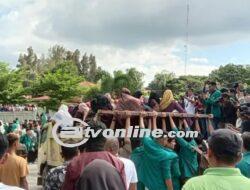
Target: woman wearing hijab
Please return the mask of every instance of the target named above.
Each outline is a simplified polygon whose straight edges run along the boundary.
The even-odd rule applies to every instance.
[[[171,90],[166,90],[163,95],[163,97],[160,103],[160,110],[164,112],[174,112],[172,111],[176,110],[180,113],[186,113],[186,112],[177,101],[175,101],[173,94]]]
[[[182,107],[174,98],[173,94],[171,90],[166,90],[163,95],[163,97],[160,103],[160,110],[163,112],[172,112],[176,110],[177,111],[180,113],[187,113]],[[193,121],[188,118],[187,121],[189,126],[192,126]]]
[[[85,167],[77,184],[77,190],[126,190],[126,186],[116,168],[106,161],[104,160],[96,159],[89,164]]]

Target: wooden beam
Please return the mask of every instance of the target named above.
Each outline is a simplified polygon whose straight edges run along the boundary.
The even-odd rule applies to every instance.
[[[124,116],[128,115],[133,116],[137,116],[144,115],[146,117],[151,117],[157,115],[157,117],[168,117],[171,113],[173,117],[186,118],[196,118],[194,117],[202,118],[206,118],[210,119],[213,118],[213,115],[201,114],[189,114],[185,113],[167,112],[154,112],[136,111],[123,111],[113,110],[115,111],[107,110],[98,110],[98,115],[119,115]]]

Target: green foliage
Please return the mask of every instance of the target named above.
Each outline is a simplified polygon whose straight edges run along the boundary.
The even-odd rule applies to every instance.
[[[112,92],[114,89],[114,78],[109,74],[102,76],[101,81],[101,92],[105,93],[110,92]]]
[[[209,78],[215,81],[219,82],[223,85],[228,87],[232,87],[233,83],[238,82],[244,83],[248,83],[249,86],[250,84],[250,66],[236,65],[232,64],[228,64],[224,66],[220,66],[220,68],[211,72],[209,76]]]
[[[49,107],[53,109],[58,107],[63,101],[72,98],[81,94],[81,90],[79,84],[83,79],[83,78],[77,75],[78,73],[76,66],[71,62],[69,62],[65,61],[65,62],[58,64],[50,71],[38,77],[38,78],[34,83],[32,87],[32,94],[36,96],[41,95],[46,95],[50,97],[51,98],[48,102],[44,103]]]
[[[25,90],[23,87],[22,83],[24,76],[24,74],[19,70],[11,70],[6,63],[4,63],[0,62],[0,103],[6,104],[10,104],[23,103],[25,102],[24,93],[25,95]]]
[[[91,87],[84,93],[83,97],[84,101],[90,101],[94,98],[92,97],[95,97],[100,94],[101,94],[101,92],[100,87],[96,86],[95,87]]]
[[[144,74],[138,71],[134,68],[129,68],[131,69],[127,69],[125,73],[123,71],[117,70],[119,71],[114,71],[113,77],[109,74],[106,73],[102,78],[101,81],[101,90],[103,93],[110,92],[115,92],[116,94],[120,92],[123,87],[125,87],[131,90],[132,94],[133,93],[137,90],[138,90],[142,89],[143,85],[143,78]]]
[[[143,81],[144,73],[138,71],[134,68],[131,68],[126,70],[126,74],[128,78],[129,83],[129,87],[128,87],[131,91],[133,93],[137,90],[141,90],[143,86]]]
[[[175,76],[174,73],[169,73],[168,71],[164,70],[162,72],[158,73],[155,74],[153,81],[150,82],[148,87],[152,90],[159,91],[164,91],[167,87],[167,85],[169,89],[171,87],[168,85],[171,85],[170,82],[171,81],[173,80]]]
[[[127,69],[124,73],[122,70],[114,71],[113,75],[97,66],[95,55],[82,54],[78,49],[71,51],[59,45],[55,45],[49,49],[48,56],[43,55],[38,57],[31,46],[28,48],[26,53],[19,55],[19,63],[16,70],[11,70],[6,63],[0,63],[0,103],[25,103],[24,95],[42,96],[46,95],[50,97],[49,101],[40,102],[41,105],[45,105],[49,108],[56,109],[61,102],[69,100],[74,97],[78,96],[83,96],[85,100],[89,100],[98,94],[107,92],[114,93],[119,93],[123,87],[130,89],[132,93],[143,88],[143,80],[144,74],[134,68]],[[165,89],[171,89],[177,98],[185,93],[188,87],[193,88],[195,93],[202,90],[203,84],[207,77],[199,76],[184,76],[176,77],[174,73],[170,73],[164,70],[154,76],[148,87],[153,90],[163,93]],[[232,87],[232,83],[237,82],[242,82],[246,89],[250,90],[250,65],[245,66],[241,65],[228,64],[215,70],[210,73],[209,78],[221,83],[222,86],[228,87]],[[97,86],[84,89],[80,88],[79,83],[85,79],[91,82],[99,84]]]
[[[158,91],[159,94],[163,94],[163,92],[167,89],[171,89],[173,92],[176,98],[178,98],[182,95],[184,95],[188,88],[191,88],[195,91],[193,92],[197,92],[201,91],[205,80],[207,79],[207,77],[201,76],[190,76],[192,75],[185,76],[181,76],[177,78],[173,73],[170,73],[166,71],[162,71],[161,73],[157,73],[154,78],[152,82],[149,85],[149,89],[156,91]]]

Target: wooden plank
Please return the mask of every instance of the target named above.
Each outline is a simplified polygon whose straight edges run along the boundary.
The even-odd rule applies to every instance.
[[[124,116],[128,115],[133,116],[137,116],[144,115],[146,117],[152,117],[156,115],[158,117],[167,117],[171,114],[173,117],[186,118],[196,118],[194,117],[203,118],[209,118],[209,119],[213,118],[213,115],[201,114],[196,114],[198,115],[192,114],[183,113],[169,112],[149,112],[131,111],[123,111],[113,110],[115,111],[107,110],[98,110],[98,115],[119,115]]]

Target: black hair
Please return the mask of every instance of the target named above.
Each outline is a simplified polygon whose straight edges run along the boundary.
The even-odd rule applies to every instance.
[[[226,88],[222,88],[220,91],[222,92],[220,93],[228,93],[230,91]]]
[[[134,93],[134,97],[139,99],[143,94],[142,93],[140,90],[138,90]]]
[[[243,145],[244,149],[247,149],[245,150],[250,151],[250,132],[244,132],[241,137],[242,137],[243,141]]]
[[[211,135],[208,140],[209,149],[213,152],[213,154],[218,161],[229,164],[234,164],[237,162],[241,155],[241,151],[242,145],[243,144],[242,139],[239,135],[234,132],[233,132],[228,129],[221,129],[214,131]]]
[[[213,86],[216,86],[217,85],[216,82],[212,81],[209,83],[209,84]]]
[[[235,89],[234,88],[230,88],[229,91],[232,93],[236,93]]]
[[[234,89],[235,87],[235,89],[239,87],[239,83],[236,82],[233,86]]]
[[[76,156],[78,152],[78,148],[76,147],[67,147],[61,146],[62,157],[63,155],[64,159],[69,160]]]
[[[113,109],[111,103],[107,97],[103,95],[99,95],[91,101],[91,107],[93,112],[96,113],[98,113],[96,112],[100,109],[108,110],[112,110]]]
[[[155,92],[151,92],[149,98],[148,102],[150,102],[153,98],[159,105],[160,103],[160,99],[159,94],[158,94]]]
[[[106,139],[103,135],[102,133],[105,128],[106,130],[106,128],[105,124],[99,121],[93,121],[93,120],[88,123],[90,128],[96,133],[97,131],[101,130],[101,131],[96,137],[92,137],[90,133],[90,137],[86,143],[86,152],[92,152],[103,151],[104,149],[104,145],[106,141]]]

